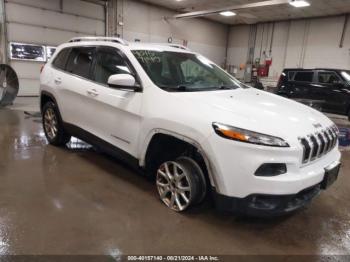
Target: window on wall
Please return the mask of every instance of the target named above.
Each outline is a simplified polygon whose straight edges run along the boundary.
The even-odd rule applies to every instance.
[[[23,43],[11,42],[10,41],[9,47],[10,51],[10,59],[15,60],[25,60],[30,61],[45,62],[49,60],[53,55],[57,47]]]
[[[11,42],[10,45],[10,59],[17,60],[26,60],[44,62],[46,61],[46,54],[45,47],[40,45],[38,45],[19,43]]]

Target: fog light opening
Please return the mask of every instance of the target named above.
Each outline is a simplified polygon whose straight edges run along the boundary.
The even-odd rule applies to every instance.
[[[268,177],[281,175],[287,173],[287,168],[286,164],[280,163],[265,163],[258,168],[255,173],[256,176]]]

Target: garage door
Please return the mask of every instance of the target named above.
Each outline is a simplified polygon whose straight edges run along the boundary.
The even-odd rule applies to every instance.
[[[50,52],[58,45],[76,36],[101,36],[105,35],[106,24],[105,19],[105,10],[104,6],[85,1],[75,0],[7,0],[5,4],[7,28],[7,35],[9,51],[9,62],[18,74],[20,83],[19,96],[37,96],[39,91],[39,76],[40,68],[50,56]]]

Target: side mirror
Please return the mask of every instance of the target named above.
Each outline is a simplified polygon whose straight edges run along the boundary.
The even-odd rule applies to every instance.
[[[138,91],[140,90],[140,88],[136,83],[135,77],[129,74],[114,74],[116,75],[111,75],[108,79],[108,85],[113,88],[123,89],[127,90]]]

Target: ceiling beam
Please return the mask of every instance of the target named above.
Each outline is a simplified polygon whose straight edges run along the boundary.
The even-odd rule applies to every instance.
[[[247,4],[229,6],[220,8],[212,9],[205,10],[192,12],[176,15],[172,18],[178,19],[189,18],[200,17],[219,13],[224,11],[233,10],[238,10],[254,8],[265,7],[278,5],[287,4],[291,1],[289,0],[267,0],[269,1],[265,1]]]

